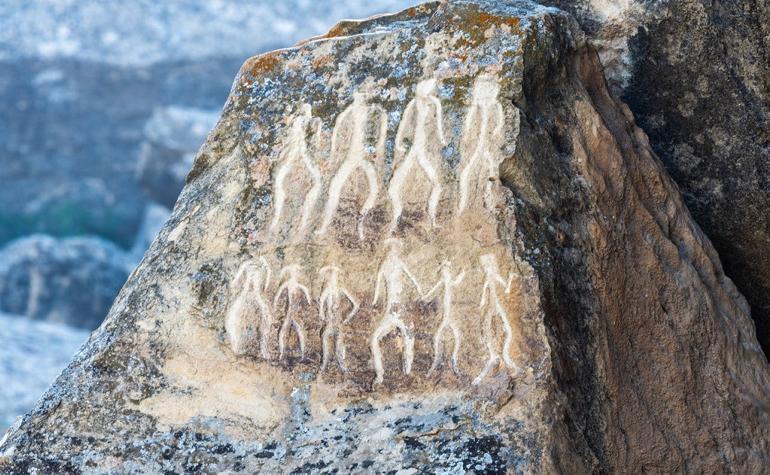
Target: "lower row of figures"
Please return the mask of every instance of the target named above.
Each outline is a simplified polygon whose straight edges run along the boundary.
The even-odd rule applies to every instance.
[[[322,324],[321,341],[322,350],[321,373],[327,369],[333,356],[341,371],[347,372],[345,357],[346,353],[343,328],[355,318],[360,308],[358,299],[340,283],[341,269],[332,265],[323,267],[318,272],[326,280],[316,302],[307,287],[301,283],[299,266],[295,264],[286,265],[280,272],[281,282],[271,300],[266,297],[271,274],[269,265],[264,258],[244,262],[240,267],[233,282],[235,297],[228,309],[225,326],[230,344],[236,354],[249,353],[254,340],[258,340],[259,354],[264,359],[271,359],[271,331],[275,316],[282,315],[278,337],[278,359],[284,359],[286,352],[286,342],[290,331],[296,333],[300,355],[305,356],[306,332],[300,317],[301,304],[318,309],[318,316]],[[433,337],[433,359],[429,374],[436,370],[446,358],[442,353],[442,340],[447,333],[452,337],[453,347],[449,360],[452,370],[460,375],[458,360],[462,335],[459,324],[453,313],[453,291],[465,278],[465,270],[453,275],[450,261],[442,262],[439,281],[426,293],[399,255],[399,246],[391,246],[389,252],[378,270],[372,304],[377,305],[383,295],[384,311],[369,338],[372,364],[376,373],[375,384],[383,383],[382,339],[396,330],[402,339],[403,349],[403,372],[410,375],[414,358],[414,337],[412,329],[404,322],[402,297],[405,280],[413,286],[424,302],[441,296],[441,319]],[[484,277],[479,307],[481,332],[488,357],[485,365],[472,384],[478,384],[500,365],[519,371],[512,358],[513,329],[499,292],[510,293],[514,275],[510,273],[506,280],[500,275],[494,254],[486,254],[479,257]],[[502,345],[498,342],[494,326],[498,321],[504,336]]]

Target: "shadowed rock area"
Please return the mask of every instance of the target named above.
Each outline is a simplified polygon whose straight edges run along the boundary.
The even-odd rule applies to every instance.
[[[675,472],[761,472],[770,457],[770,370],[757,341],[746,302],[723,272],[716,252],[689,214],[677,190],[626,107],[609,95],[598,57],[570,15],[524,1],[459,0],[451,3],[430,3],[392,15],[338,24],[325,36],[250,59],[241,67],[220,120],[199,152],[173,214],[118,297],[106,321],[35,408],[0,441],[0,469],[9,473],[46,472],[393,472],[404,469],[452,473],[544,472],[548,473]]]
[[[724,264],[726,271],[750,304],[760,343],[770,355],[770,171],[770,4],[763,0],[745,0],[737,2],[681,0],[609,2],[548,0],[542,3],[557,5],[574,13],[598,50],[613,91],[628,104],[642,129],[648,134],[652,146],[679,187],[691,213],[713,242]]]

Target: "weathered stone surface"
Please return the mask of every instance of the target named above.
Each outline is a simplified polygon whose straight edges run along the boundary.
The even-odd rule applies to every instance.
[[[64,323],[81,328],[94,329],[100,324],[110,307],[115,296],[125,282],[131,268],[136,261],[127,253],[108,241],[95,237],[80,237],[59,239],[43,235],[32,235],[13,241],[0,250],[0,311],[23,316],[30,319]]]
[[[688,208],[713,242],[725,266],[726,272],[735,282],[750,304],[759,339],[766,353],[770,354],[770,197],[770,6],[765,0],[745,0],[738,2],[705,2],[694,0],[603,2],[588,0],[547,0],[543,3],[556,4],[574,13],[599,49],[603,64],[616,93],[628,104],[642,128],[649,136],[652,146],[681,190]]]
[[[476,0],[426,4],[395,15],[337,25],[328,35],[247,61],[239,73],[222,117],[199,154],[173,215],[114,304],[109,317],[36,408],[0,443],[0,467],[12,473],[28,470],[110,472],[217,471],[274,472],[388,472],[404,468],[448,473],[477,472],[761,472],[770,456],[770,371],[756,339],[747,304],[724,273],[713,247],[692,220],[676,190],[626,108],[607,93],[598,59],[569,15],[530,3]]]

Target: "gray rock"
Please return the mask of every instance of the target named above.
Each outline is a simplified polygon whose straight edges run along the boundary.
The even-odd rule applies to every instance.
[[[219,116],[219,110],[209,111],[174,106],[155,110],[145,127],[145,140],[141,146],[137,170],[137,180],[147,195],[154,201],[168,208],[172,208],[184,184],[186,175],[192,165],[195,154],[205,140],[208,133],[215,124]]]
[[[765,0],[746,0],[738,2],[707,2],[684,0],[610,2],[547,0],[574,13],[599,49],[605,69],[617,95],[627,103],[650,138],[651,144],[680,188],[690,211],[712,240],[724,263],[726,271],[750,303],[759,339],[766,353],[770,354],[770,197],[770,25],[770,6]]]
[[[109,309],[115,296],[125,281],[134,262],[127,253],[108,241],[95,237],[80,237],[59,239],[42,235],[33,235],[8,243],[0,252],[0,311],[21,315],[30,319],[62,323],[82,328],[93,329],[99,325]]]
[[[323,37],[249,59],[240,70],[222,116],[199,153],[172,215],[114,303],[108,318],[41,401],[0,443],[0,471],[128,473],[199,472],[292,473],[336,472],[415,473],[621,473],[625,472],[762,473],[770,456],[770,368],[758,344],[746,302],[723,271],[715,249],[690,216],[678,192],[627,108],[609,94],[598,58],[571,15],[525,1],[457,0],[431,3],[383,17],[340,23]]]

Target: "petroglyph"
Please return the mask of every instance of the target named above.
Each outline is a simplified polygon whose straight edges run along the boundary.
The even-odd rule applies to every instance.
[[[260,258],[258,262],[248,261],[241,264],[232,285],[237,294],[227,313],[225,326],[229,341],[235,354],[246,354],[251,348],[255,330],[254,325],[258,323],[260,355],[265,359],[269,358],[268,342],[272,323],[272,313],[269,305],[263,294],[267,289],[270,283],[270,268],[265,258]],[[259,314],[259,321],[253,316],[256,310]]]
[[[324,235],[338,210],[342,191],[349,182],[353,173],[360,170],[364,173],[368,184],[368,195],[360,211],[358,228],[359,238],[363,240],[363,223],[369,211],[374,207],[379,191],[379,178],[377,169],[370,159],[371,153],[367,151],[367,140],[366,133],[369,122],[378,118],[380,122],[375,139],[375,160],[384,160],[385,142],[387,131],[387,114],[380,106],[367,104],[366,95],[361,92],[356,92],[352,103],[336,119],[332,136],[331,153],[334,160],[342,159],[341,165],[332,179],[321,225],[317,232]]]
[[[465,153],[470,155],[463,157],[464,165],[460,178],[458,211],[463,212],[468,206],[468,202],[472,191],[474,196],[481,194],[476,192],[479,186],[484,183],[483,200],[488,204],[491,197],[492,183],[500,177],[498,168],[502,158],[499,148],[505,123],[505,118],[502,104],[498,101],[499,85],[489,77],[480,77],[475,81],[472,96],[472,103],[468,110],[465,120],[462,137]],[[471,191],[472,185],[476,190]]]
[[[380,292],[383,285],[385,289],[385,309],[382,318],[373,332],[370,342],[372,357],[376,375],[375,384],[383,383],[384,369],[382,361],[381,340],[392,331],[396,329],[400,332],[404,347],[403,354],[403,374],[410,374],[414,355],[414,338],[412,330],[402,319],[402,307],[401,302],[403,291],[402,276],[406,275],[410,280],[419,294],[422,294],[419,284],[400,256],[402,244],[399,240],[391,238],[384,242],[389,248],[388,253],[381,265],[376,278],[375,291],[373,302],[375,306],[379,300]]]
[[[327,367],[331,354],[330,344],[334,341],[336,361],[342,371],[347,372],[344,361],[345,353],[344,336],[342,332],[342,326],[350,322],[359,309],[359,304],[349,291],[339,285],[339,277],[340,269],[335,266],[326,266],[319,270],[319,274],[326,275],[326,284],[321,293],[319,304],[319,316],[324,325],[321,338],[322,344],[322,360],[320,371],[323,372]],[[348,301],[352,307],[345,319],[341,321],[342,305],[343,296]]]
[[[427,301],[432,298],[439,290],[443,288],[442,304],[442,319],[436,332],[433,339],[433,346],[434,356],[432,364],[429,371],[429,374],[436,370],[441,362],[442,358],[442,337],[445,332],[450,331],[453,338],[453,348],[451,356],[451,366],[456,375],[460,375],[458,363],[458,358],[461,341],[461,332],[457,322],[454,321],[452,314],[452,289],[458,286],[463,281],[466,271],[462,271],[458,276],[453,276],[451,270],[451,262],[447,260],[442,263],[440,280],[422,299]]]
[[[480,305],[483,315],[482,335],[489,355],[486,365],[474,381],[473,384],[477,385],[494,369],[500,365],[501,356],[498,352],[498,347],[493,329],[493,318],[498,316],[505,336],[502,348],[502,361],[506,367],[517,370],[518,368],[511,358],[511,348],[513,340],[513,330],[507,314],[498,296],[498,287],[503,285],[505,294],[510,293],[514,274],[510,273],[506,282],[500,275],[494,254],[480,255],[480,262],[485,274],[485,278]]]
[[[279,333],[279,359],[283,359],[285,355],[285,342],[289,329],[292,327],[299,341],[300,353],[301,357],[304,357],[305,351],[305,334],[299,316],[300,309],[299,298],[304,297],[307,305],[311,305],[312,302],[308,288],[299,282],[299,275],[300,269],[297,264],[290,264],[282,269],[281,274],[281,279],[286,275],[286,280],[281,284],[277,290],[274,298],[273,307],[277,310],[279,300],[284,292],[286,293],[286,309],[284,318]]]
[[[442,107],[436,95],[436,79],[428,79],[416,84],[416,96],[407,106],[399,126],[396,138],[396,155],[402,155],[403,159],[395,169],[389,185],[388,191],[393,213],[389,230],[390,234],[396,229],[403,210],[402,188],[415,164],[420,167],[430,183],[431,191],[428,203],[428,213],[432,226],[437,227],[436,216],[442,189],[442,181],[437,170],[439,162],[438,155],[441,145],[447,145],[443,130]],[[405,143],[410,133],[412,137],[411,146],[407,147]]]
[[[310,104],[303,104],[298,115],[293,119],[282,151],[279,158],[280,164],[274,178],[274,214],[271,226],[271,232],[275,231],[280,224],[286,199],[287,193],[285,182],[288,176],[295,168],[300,167],[306,172],[311,183],[310,189],[305,193],[300,225],[296,235],[302,236],[309,221],[310,216],[321,192],[322,185],[321,174],[308,150],[307,133],[315,127],[314,143],[318,144],[321,130],[319,118],[312,118]]]

